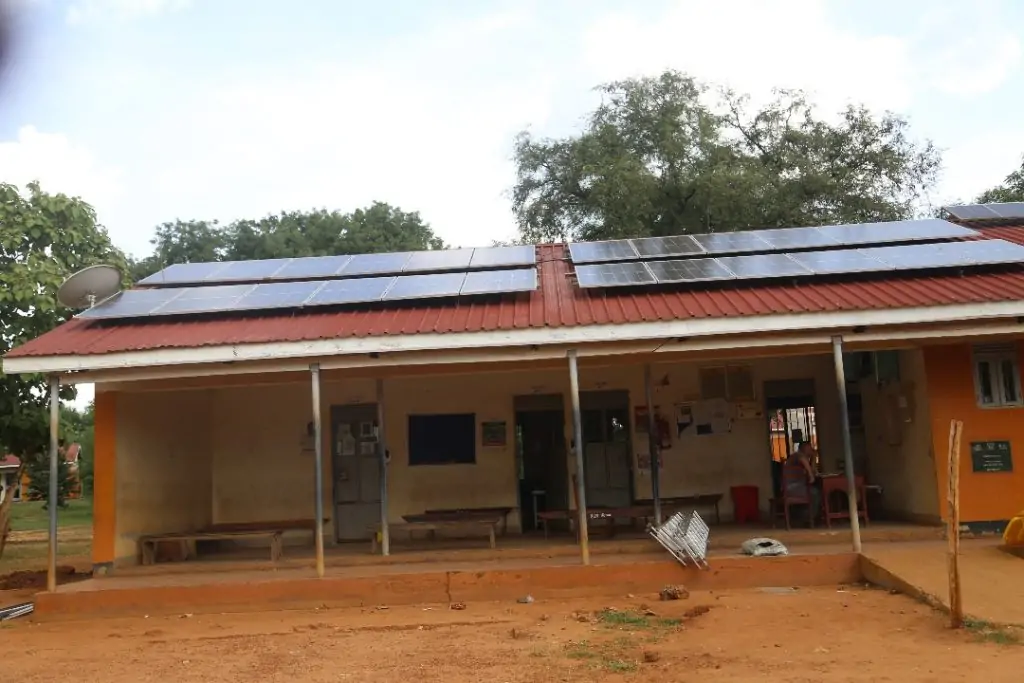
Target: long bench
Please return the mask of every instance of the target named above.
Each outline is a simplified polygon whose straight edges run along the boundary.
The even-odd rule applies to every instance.
[[[587,510],[588,523],[602,522],[606,524],[606,529],[609,536],[615,534],[615,523],[617,519],[630,519],[634,526],[639,522],[646,522],[654,517],[654,506],[652,500],[640,500],[634,505],[614,508],[590,507]],[[699,506],[714,506],[716,523],[720,523],[719,504],[723,498],[723,494],[698,494],[700,495],[665,498],[660,499],[662,510],[665,516],[681,509],[687,509]],[[537,513],[540,521],[546,538],[549,532],[549,521],[567,521],[574,525],[578,516],[577,510],[554,510]]]
[[[195,544],[199,541],[206,541],[252,539],[268,539],[270,547],[270,560],[276,562],[281,558],[283,551],[281,540],[284,530],[278,529],[250,529],[248,530],[184,532],[176,532],[146,535],[139,538],[142,560],[142,565],[151,565],[156,563],[156,550],[159,543],[172,542],[177,542],[181,544],[182,558],[186,559],[190,556],[196,556]]]
[[[469,516],[457,519],[419,519],[420,515],[410,515],[403,518],[406,522],[400,523],[388,523],[389,534],[402,533],[408,534],[410,541],[415,531],[428,531],[431,538],[436,538],[436,531],[443,529],[455,529],[469,527],[482,527],[488,531],[490,549],[496,548],[497,529],[501,523],[502,518],[496,515],[486,516]],[[370,526],[371,544],[371,552],[375,555],[378,551],[378,536],[381,532],[381,524],[377,523]]]

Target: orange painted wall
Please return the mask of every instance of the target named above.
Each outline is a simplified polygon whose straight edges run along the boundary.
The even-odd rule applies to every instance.
[[[1003,521],[1011,518],[1024,507],[1024,408],[979,408],[976,403],[970,345],[925,347],[924,353],[931,418],[933,448],[942,518],[947,518],[946,497],[949,429],[951,419],[959,419],[964,423],[960,456],[960,477],[961,521],[966,522]],[[1010,473],[976,473],[971,470],[970,442],[990,440],[1010,441],[1014,470]],[[1024,362],[1023,347],[1018,342],[1018,363]]]
[[[94,428],[94,454],[93,539],[92,552],[94,565],[102,565],[113,562],[115,558],[116,520],[116,503],[117,499],[116,486],[117,394],[110,392],[97,392],[95,399]]]

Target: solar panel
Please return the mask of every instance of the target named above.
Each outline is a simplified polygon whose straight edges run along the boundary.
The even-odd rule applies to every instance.
[[[1007,203],[990,204],[987,206],[1001,217],[1007,219],[1020,219],[1024,218],[1024,202],[1005,202]]]
[[[815,229],[842,245],[879,244],[898,242],[950,239],[977,235],[976,231],[939,219],[915,220],[824,226]]]
[[[410,252],[362,254],[352,256],[350,260],[337,275],[344,276],[379,274],[400,274],[411,256]]]
[[[296,258],[291,260],[275,273],[275,279],[292,279],[327,278],[336,275],[353,257],[349,255],[340,255],[338,256],[308,257]]]
[[[717,233],[692,236],[695,240],[708,254],[771,251],[770,245],[759,237],[755,231],[743,232]]]
[[[474,249],[453,249],[449,250],[437,250],[412,252],[408,260],[403,267],[402,272],[464,270],[468,268],[473,254]]]
[[[663,261],[651,262],[647,264],[658,283],[709,281],[731,279],[735,277],[732,272],[720,263],[720,259],[708,258],[698,259]]]
[[[88,318],[105,318],[136,317],[149,315],[151,311],[165,304],[181,294],[181,289],[143,289],[125,291],[93,307],[79,313],[77,317]]]
[[[388,301],[423,298],[437,298],[457,296],[460,292],[466,277],[466,273],[439,273],[435,274],[413,275],[396,278],[393,286],[389,288],[383,298],[384,301]]]
[[[656,257],[666,257],[699,254],[704,254],[704,250],[691,236],[682,235],[680,236],[641,238],[631,240],[634,248],[642,258]]]
[[[716,258],[719,265],[723,266],[741,279],[758,278],[791,277],[809,275],[813,272],[795,261],[789,256],[785,254],[760,254],[752,255]]]
[[[267,283],[255,285],[254,289],[245,295],[236,303],[235,308],[242,310],[257,310],[281,308],[297,308],[303,306],[325,283],[320,281]]]
[[[535,268],[521,268],[523,269],[507,270],[472,271],[466,273],[459,295],[475,295],[497,293],[531,291],[536,290],[538,286],[537,272]]]
[[[532,245],[511,246],[476,248],[473,253],[469,268],[488,268],[522,266],[533,266],[536,262],[536,248]]]
[[[258,260],[226,262],[223,268],[216,272],[216,281],[220,282],[237,281],[255,281],[273,278],[282,267],[290,263],[293,259],[267,259],[265,260]]]
[[[387,277],[375,277],[341,280],[333,280],[325,282],[315,294],[306,301],[306,306],[335,305],[374,302],[380,301],[389,287],[398,279],[392,275]]]
[[[870,250],[830,250],[826,251],[816,251],[802,252],[791,254],[790,258],[813,273],[818,274],[831,274],[865,272],[874,272],[893,269],[891,267],[864,253]]]
[[[628,262],[626,263],[614,263],[577,266],[575,270],[578,283],[581,288],[629,286],[648,284],[654,284],[656,280],[644,262]]]
[[[582,242],[568,244],[571,258],[574,263],[587,263],[607,261],[634,260],[639,256],[629,240],[612,240],[614,241],[590,242]]]
[[[201,282],[213,276],[228,265],[222,262],[208,262],[206,263],[192,263],[174,264],[142,280],[138,284],[151,285],[195,283]]]
[[[222,285],[218,286],[182,288],[179,295],[151,311],[151,315],[163,315],[235,310],[237,302],[244,296],[254,290],[255,286],[250,284],[244,285]]]
[[[766,241],[773,250],[783,251],[795,249],[809,249],[839,246],[835,240],[813,228],[789,228],[773,229],[757,231],[757,236]]]
[[[973,205],[959,205],[943,207],[948,213],[958,220],[982,220],[999,218],[1000,216],[987,205],[979,204]]]

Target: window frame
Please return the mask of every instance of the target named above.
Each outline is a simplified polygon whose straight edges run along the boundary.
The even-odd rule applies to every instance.
[[[478,461],[478,433],[479,429],[476,414],[472,412],[453,412],[451,413],[412,413],[407,415],[407,461],[409,467],[423,467],[471,465],[476,465]],[[414,444],[414,421],[429,420],[431,419],[447,420],[464,420],[472,424],[471,448],[468,452],[472,454],[472,459],[454,458],[448,460],[418,458],[414,456],[420,454]],[[469,433],[458,435],[463,439],[467,438]],[[453,448],[449,450],[458,452],[460,448]]]
[[[973,347],[971,366],[976,405],[982,409],[1024,408],[1024,396],[1022,392],[1021,369],[1016,346],[1011,345]],[[991,386],[992,402],[983,401],[983,388],[981,379],[983,362],[988,364],[987,377]],[[1004,367],[1008,362],[1012,368],[1012,379],[1016,397],[1011,400],[1005,396],[1006,382]]]

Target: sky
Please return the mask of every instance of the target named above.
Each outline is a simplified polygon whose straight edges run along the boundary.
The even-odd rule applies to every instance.
[[[602,82],[674,69],[763,98],[775,87],[804,88],[826,113],[853,101],[908,116],[914,136],[931,139],[944,151],[945,169],[933,203],[969,199],[1018,168],[1024,149],[1024,2],[848,0],[632,0],[380,0],[291,0],[7,0],[14,3],[18,42],[0,93],[0,180],[21,185],[39,179],[45,190],[80,195],[94,206],[117,246],[138,257],[148,254],[154,226],[175,219],[252,219],[272,212],[320,207],[350,211],[379,199],[420,213],[446,242],[461,246],[485,245],[516,233],[508,196],[515,177],[511,156],[514,135],[523,130],[550,136],[570,134],[597,101],[592,87]]]

